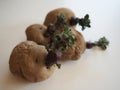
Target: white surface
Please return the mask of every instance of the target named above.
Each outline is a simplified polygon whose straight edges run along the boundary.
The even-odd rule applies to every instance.
[[[0,90],[120,90],[120,40],[119,42],[120,36],[120,0],[0,0]],[[17,80],[11,73],[10,74],[8,60],[9,62],[9,57],[13,48],[19,43],[26,40],[25,31],[26,27],[32,24],[37,23],[41,23],[43,22],[45,17],[48,12],[48,11],[60,7],[66,7],[71,9],[75,12],[76,16],[83,17],[87,12],[90,16],[91,20],[91,26],[93,26],[89,29],[86,29],[86,31],[82,32],[86,40],[96,40],[101,37],[105,36],[109,39],[110,43],[109,47],[106,51],[102,51],[97,49],[91,50],[86,50],[82,57],[78,61],[74,62],[70,61],[63,64],[61,69],[56,71],[48,80],[42,82],[34,83],[27,83],[23,81]],[[80,30],[80,27],[77,27],[78,30]]]

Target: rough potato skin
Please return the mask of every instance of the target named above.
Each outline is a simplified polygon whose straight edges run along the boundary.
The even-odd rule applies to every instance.
[[[30,25],[26,30],[27,41],[28,40],[30,40],[36,42],[36,43],[44,45],[49,42],[49,38],[44,37],[44,33],[46,32],[46,26],[45,25],[37,24],[32,24],[34,25]]]
[[[66,17],[66,21],[68,26],[70,26],[69,23],[70,18],[75,16],[75,15],[72,10],[71,10],[67,8],[57,8],[59,9],[55,9],[49,12],[48,13],[45,19],[44,24],[44,25],[48,26],[50,24],[54,24],[56,22],[57,18],[57,16],[61,14],[61,13],[65,15]]]
[[[67,50],[63,52],[62,59],[65,60],[78,60],[81,56],[85,50],[86,49],[86,45],[83,35],[81,33],[74,29],[73,31],[72,29],[72,32],[75,36],[75,44],[71,47],[67,49]]]
[[[12,52],[10,57],[9,64],[10,71],[15,75],[19,77],[21,77],[31,82],[36,82],[45,80],[50,77],[53,73],[56,67],[55,65],[51,66],[51,68],[49,69],[47,69],[44,63],[45,63],[45,58],[48,52],[47,51],[44,46],[40,45],[37,45],[35,42],[31,41],[24,41],[26,42],[22,42],[15,47]]]

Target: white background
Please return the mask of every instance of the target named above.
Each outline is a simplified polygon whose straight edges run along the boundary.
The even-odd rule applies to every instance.
[[[0,90],[120,90],[120,35],[120,0],[0,0]],[[19,43],[26,40],[25,31],[26,28],[30,25],[35,23],[42,24],[44,20],[46,15],[49,11],[59,7],[66,7],[72,9],[76,15],[76,16],[81,17],[88,13],[90,15],[91,21],[91,29],[87,29],[83,32],[81,31],[81,27],[77,27],[77,31],[78,29],[84,36],[86,41],[90,40],[93,41],[98,40],[100,37],[105,36],[109,39],[110,43],[109,48],[105,51],[103,51],[99,49],[87,50],[85,52],[80,59],[80,60],[74,62],[70,61],[63,63],[61,69],[55,71],[55,72],[49,79],[42,82],[34,83],[30,83],[20,80],[17,79],[10,73],[9,68],[9,58],[13,48]]]

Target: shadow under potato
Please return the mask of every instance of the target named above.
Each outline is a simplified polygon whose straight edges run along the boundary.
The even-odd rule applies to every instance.
[[[22,87],[29,84],[29,82],[19,77],[16,77],[14,76],[9,72],[6,76],[5,80],[3,82],[2,89],[0,90],[16,90],[16,88]]]

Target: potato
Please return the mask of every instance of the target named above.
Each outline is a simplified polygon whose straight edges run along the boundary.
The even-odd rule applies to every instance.
[[[24,41],[26,42],[22,42],[15,47],[12,52],[10,57],[9,64],[10,71],[15,75],[19,77],[21,77],[31,82],[36,82],[45,80],[50,77],[53,73],[56,67],[56,65],[52,65],[49,69],[47,69],[45,63],[45,59],[48,53],[44,46],[40,45],[37,45],[35,42],[31,41]]]
[[[30,25],[26,30],[27,41],[28,40],[35,41],[36,43],[44,45],[48,43],[49,42],[49,38],[44,37],[44,33],[46,32],[46,26],[39,24],[32,24],[34,25]]]
[[[74,29],[75,30],[71,30],[72,32],[75,36],[75,44],[71,47],[67,49],[67,50],[63,52],[62,59],[65,60],[78,60],[81,56],[85,50],[86,49],[86,45],[83,35],[81,33]]]
[[[70,9],[66,8],[57,8],[59,9],[55,9],[49,12],[46,17],[44,23],[44,25],[48,26],[50,24],[54,24],[56,22],[57,18],[58,15],[63,14],[66,16],[66,21],[68,26],[70,26],[69,21],[71,18],[72,17],[76,16],[75,15]]]

